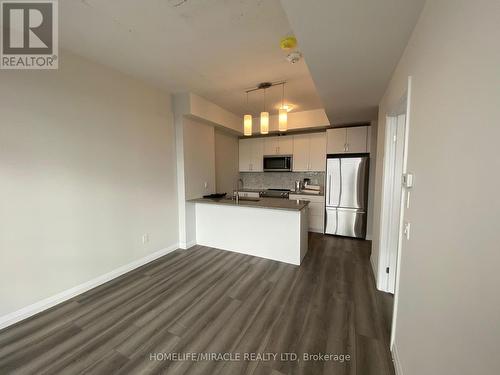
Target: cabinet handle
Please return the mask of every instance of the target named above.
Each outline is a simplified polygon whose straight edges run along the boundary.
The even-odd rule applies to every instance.
[[[346,151],[349,151],[349,143],[347,143],[346,146]]]

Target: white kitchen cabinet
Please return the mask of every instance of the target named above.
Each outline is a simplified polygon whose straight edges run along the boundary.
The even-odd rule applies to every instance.
[[[309,147],[310,151],[309,156],[309,170],[314,171],[326,171],[326,137],[325,133],[314,133],[309,135],[310,144]]]
[[[262,138],[251,138],[249,139],[240,139],[239,144],[239,172],[263,172],[263,166],[264,143]]]
[[[290,194],[289,199],[305,200],[310,202],[308,206],[308,215],[309,231],[314,232],[320,233],[324,233],[325,198],[324,196],[320,196],[296,194]]]
[[[310,134],[297,135],[293,137],[293,171],[296,172],[319,171],[325,171],[326,157],[326,138],[325,133],[314,133]]]
[[[368,140],[368,136],[369,126],[363,126],[361,127],[353,127],[347,128],[346,149],[348,153],[365,153],[369,151],[367,146]]]
[[[327,153],[332,154],[345,153],[346,136],[347,136],[346,128],[335,128],[333,129],[328,129],[326,133],[327,133]]]
[[[368,138],[369,126],[360,126],[358,127],[354,127],[330,129],[327,130],[327,153],[330,154],[359,153],[364,153],[369,152],[368,144],[369,136]]]
[[[280,136],[278,137],[268,137],[264,138],[264,155],[291,155],[293,152],[293,136]]]
[[[293,152],[293,171],[295,172],[308,171],[309,163],[309,135],[305,134],[303,135],[295,135],[293,138],[293,145],[294,143]]]

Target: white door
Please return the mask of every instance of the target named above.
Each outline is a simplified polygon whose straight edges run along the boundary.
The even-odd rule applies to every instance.
[[[336,129],[328,129],[326,133],[327,133],[327,154],[337,154],[345,152],[346,140],[346,128],[340,128]]]
[[[293,153],[293,137],[291,136],[282,136],[278,137],[278,154],[283,155],[292,155]]]
[[[293,136],[293,172],[303,172],[309,170],[309,135],[299,135]]]
[[[314,133],[309,135],[309,171],[325,171],[326,165],[326,133]]]
[[[240,139],[239,142],[239,171],[242,172],[247,172],[251,171],[252,156],[252,148],[251,139]]]
[[[279,137],[266,137],[268,138],[264,138],[264,155],[275,155],[279,154]]]
[[[362,126],[360,127],[351,127],[346,129],[346,153],[366,153],[367,151],[368,130],[368,126]]]

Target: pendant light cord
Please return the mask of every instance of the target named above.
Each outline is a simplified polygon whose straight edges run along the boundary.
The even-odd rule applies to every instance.
[[[282,105],[281,107],[283,110],[284,106],[284,102],[285,88],[285,84],[283,81],[282,88]]]

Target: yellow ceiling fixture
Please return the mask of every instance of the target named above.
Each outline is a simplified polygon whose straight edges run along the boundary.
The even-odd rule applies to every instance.
[[[288,51],[289,50],[296,48],[297,44],[297,39],[293,36],[288,36],[281,39],[280,44],[281,49]]]
[[[287,52],[286,59],[289,63],[294,64],[300,61],[302,57],[302,56],[301,52],[297,49],[297,39],[293,36],[287,36],[280,40],[280,47],[283,51]]]

